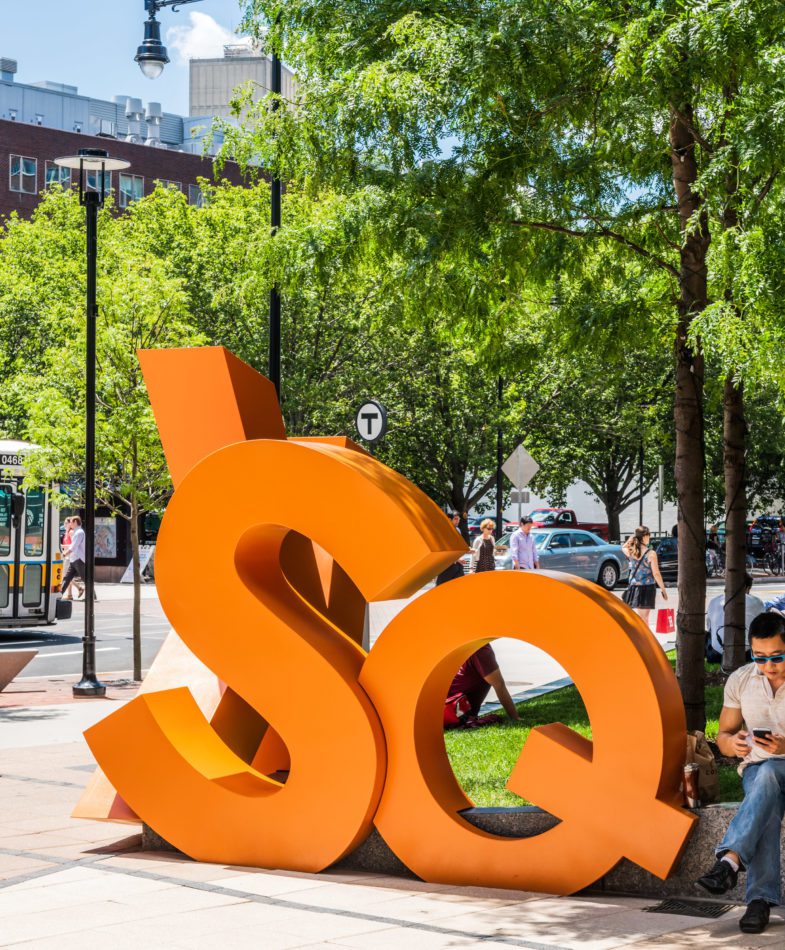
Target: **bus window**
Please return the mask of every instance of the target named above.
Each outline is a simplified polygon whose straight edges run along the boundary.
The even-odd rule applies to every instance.
[[[11,536],[12,506],[11,497],[14,489],[7,485],[0,485],[0,556],[9,556],[11,549]]]
[[[28,491],[26,499],[26,508],[24,550],[25,556],[37,557],[42,555],[44,550],[45,493],[41,488]]]
[[[4,564],[0,566],[0,608],[4,608],[8,607],[9,601],[9,571],[10,565]]]

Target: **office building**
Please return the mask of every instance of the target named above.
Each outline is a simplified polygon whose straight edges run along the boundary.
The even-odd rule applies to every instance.
[[[189,112],[191,117],[217,116],[227,118],[231,116],[230,102],[237,87],[249,82],[253,84],[253,100],[257,101],[265,96],[271,90],[271,59],[248,45],[225,45],[223,58],[190,59]],[[295,87],[293,73],[282,65],[282,94],[285,99],[293,98]]]

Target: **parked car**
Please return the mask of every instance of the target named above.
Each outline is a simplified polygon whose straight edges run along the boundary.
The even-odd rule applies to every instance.
[[[651,546],[657,555],[660,571],[663,581],[666,585],[669,583],[676,584],[678,579],[678,539],[674,537],[667,537],[659,539],[653,540]]]
[[[667,584],[676,584],[678,580],[678,539],[671,537],[652,540],[652,548],[656,551],[663,581]],[[779,574],[781,570],[781,563],[779,556],[768,551],[761,557],[756,557],[748,547],[746,556],[747,570],[760,567],[772,574]],[[706,570],[707,576],[721,576],[724,571],[724,550],[720,562],[713,562],[707,554],[706,561]],[[748,529],[747,540],[749,545],[750,534]]]
[[[613,590],[621,580],[626,580],[628,573],[628,562],[619,545],[610,544],[597,534],[582,530],[557,530],[535,529],[531,532],[535,541],[540,560],[540,567],[545,570],[561,571],[583,577],[596,582],[608,590]],[[512,569],[512,557],[508,548],[499,552],[496,558],[497,569]],[[509,543],[509,535],[499,540]]]
[[[494,515],[487,514],[480,517],[473,517],[469,518],[467,524],[469,536],[471,541],[481,534],[481,523],[488,518],[495,521]],[[519,526],[515,523],[505,521],[502,525],[503,531],[509,533]]]
[[[535,527],[556,528],[577,528],[598,535],[607,542],[609,538],[609,527],[607,523],[601,523],[579,522],[575,510],[564,508],[539,508],[529,513]]]

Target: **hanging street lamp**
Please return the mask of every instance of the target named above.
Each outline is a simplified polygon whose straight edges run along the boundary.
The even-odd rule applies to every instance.
[[[170,6],[176,9],[186,4],[198,2],[202,0],[144,0],[145,8],[149,16],[144,26],[144,40],[138,48],[135,59],[144,75],[151,79],[156,79],[161,75],[166,64],[170,62],[166,48],[161,41],[160,28],[156,15],[160,9]],[[269,341],[268,376],[273,383],[280,402],[281,370],[281,301],[279,289],[275,286],[270,290],[269,303]],[[280,178],[276,176],[271,181],[271,232],[274,236],[281,227],[281,204],[282,188]],[[275,112],[280,106],[280,98],[282,91],[282,65],[278,53],[274,50],[271,55],[271,76],[270,91],[276,97],[272,107]]]

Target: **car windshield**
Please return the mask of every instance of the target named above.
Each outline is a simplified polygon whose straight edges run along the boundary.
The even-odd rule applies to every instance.
[[[539,549],[543,548],[551,536],[550,532],[531,531],[531,535],[534,539],[536,548]]]
[[[541,522],[554,521],[559,513],[549,509],[538,509],[531,512],[530,516],[534,522]]]

